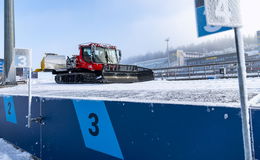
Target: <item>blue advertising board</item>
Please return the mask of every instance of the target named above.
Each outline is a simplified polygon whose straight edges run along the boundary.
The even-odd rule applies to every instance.
[[[233,29],[229,27],[215,26],[207,25],[206,19],[205,12],[204,0],[195,0],[196,16],[197,21],[197,25],[198,37],[200,37],[209,35],[225,31]]]
[[[2,59],[0,59],[0,73],[3,73],[4,65],[4,60]]]
[[[95,160],[167,160],[189,160],[193,159],[206,160],[244,160],[243,141],[240,112],[240,108],[220,106],[203,106],[155,103],[147,103],[115,101],[102,101],[54,98],[32,97],[32,117],[42,117],[42,122],[32,123],[31,129],[26,127],[27,121],[26,117],[28,104],[28,97],[24,96],[4,96],[0,95],[0,137],[16,145],[43,160],[73,160],[71,159],[84,160],[88,159]],[[252,144],[255,151],[254,156],[255,160],[260,158],[260,108],[250,108],[250,112],[252,116],[252,131],[254,144]],[[8,101],[13,109],[7,108]],[[8,110],[11,112],[9,116]]]

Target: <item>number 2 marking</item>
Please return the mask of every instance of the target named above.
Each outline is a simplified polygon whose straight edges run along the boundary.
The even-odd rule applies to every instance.
[[[98,136],[99,132],[98,122],[99,122],[98,116],[94,113],[90,113],[92,114],[89,114],[88,118],[90,119],[94,119],[94,122],[90,123],[92,124],[92,126],[96,129],[94,130],[90,128],[89,129],[89,133],[93,136]]]
[[[8,102],[8,115],[11,115],[11,104],[12,103]]]

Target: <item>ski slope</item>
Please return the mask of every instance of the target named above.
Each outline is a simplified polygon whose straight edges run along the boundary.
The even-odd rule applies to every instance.
[[[123,84],[56,84],[51,73],[41,73],[38,79],[32,81],[32,92],[33,96],[66,98],[75,98],[95,100],[125,101],[136,102],[172,103],[179,104],[194,104],[216,106],[232,106],[236,107],[239,106],[239,96],[238,83],[237,79],[222,79],[204,80],[182,81],[175,81],[157,80],[146,82]],[[247,84],[249,99],[252,99],[260,93],[260,78],[248,78]],[[0,89],[0,95],[27,95],[27,84],[19,85],[18,86]],[[257,103],[258,99],[255,99],[253,103]]]

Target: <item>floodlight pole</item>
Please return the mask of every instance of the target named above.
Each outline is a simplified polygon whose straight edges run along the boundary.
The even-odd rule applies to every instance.
[[[169,48],[169,43],[170,39],[168,38],[165,40],[167,44],[166,53],[167,51],[168,61],[168,69],[170,66],[170,61]]]
[[[17,84],[16,79],[16,71],[14,61],[14,56],[15,40],[15,36],[14,29],[15,31],[14,20],[14,0],[5,0],[4,3],[4,54],[5,66],[4,64],[5,72],[5,83],[8,84],[15,85]]]
[[[244,49],[244,45],[243,38],[240,27],[236,27],[234,28],[235,36],[236,48],[237,52],[238,66],[238,78],[239,82],[240,98],[241,108],[242,128],[243,136],[244,148],[244,152],[245,160],[253,160],[252,151],[252,147],[251,140],[252,140],[250,132],[250,127],[249,112],[248,93],[247,95],[246,77],[247,76],[246,69],[245,58]]]

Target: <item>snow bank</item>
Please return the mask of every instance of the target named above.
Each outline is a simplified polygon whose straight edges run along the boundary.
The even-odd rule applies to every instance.
[[[53,76],[51,72],[38,72],[38,79],[33,79],[32,83],[39,83],[50,82],[54,82],[54,74]]]
[[[35,96],[48,97],[75,98],[97,100],[125,101],[138,102],[172,103],[183,104],[194,104],[215,106],[219,105],[232,106],[239,106],[239,96],[238,83],[237,79],[222,79],[204,80],[182,81],[166,81],[161,80],[145,82],[125,84],[56,84],[51,73],[41,73],[38,80],[33,80],[32,93]],[[5,95],[27,95],[27,85],[19,85],[19,86],[8,88],[4,88],[0,89],[0,94]],[[260,78],[249,78],[247,88],[248,86],[249,99],[251,99],[260,93]]]
[[[23,152],[22,151],[17,149],[10,144],[9,144],[2,139],[0,139],[0,160],[34,160],[31,157],[31,155],[29,153]]]

